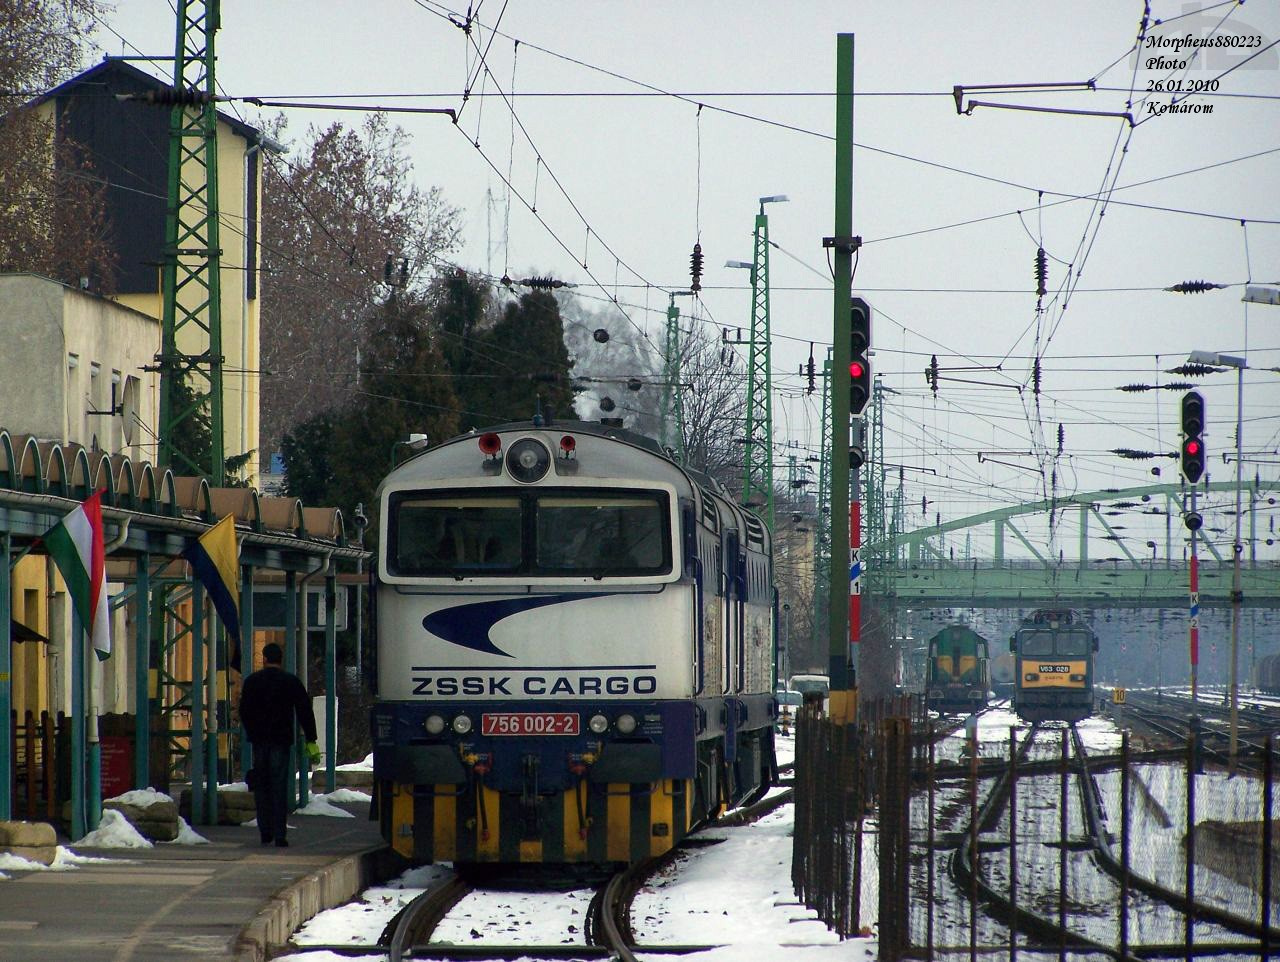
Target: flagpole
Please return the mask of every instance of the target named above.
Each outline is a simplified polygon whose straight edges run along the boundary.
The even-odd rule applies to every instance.
[[[206,660],[206,709],[207,713],[206,736],[206,808],[211,824],[218,824],[218,736],[219,732],[217,683],[218,669],[218,652],[224,636],[224,629],[214,618],[207,621],[211,628]]]
[[[85,815],[85,726],[84,663],[81,657],[86,636],[78,613],[72,603],[72,625],[70,651],[71,675],[71,839],[77,842],[87,834]]]
[[[85,644],[79,656],[84,659],[87,708],[86,713],[88,748],[88,762],[86,824],[88,831],[95,831],[100,823],[102,810],[101,749],[99,735],[98,700],[95,689],[95,678],[94,663],[97,659],[91,644]]]

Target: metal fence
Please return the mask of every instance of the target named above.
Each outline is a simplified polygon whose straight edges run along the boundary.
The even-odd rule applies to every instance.
[[[1280,870],[1274,795],[1275,747],[1268,737],[1233,774],[1205,762],[1190,739],[1185,749],[1155,751],[1121,736],[1093,733],[1091,745],[1064,726],[1046,728],[1028,742],[1026,729],[949,731],[913,723],[906,712],[838,727],[807,706],[797,725],[796,798],[793,880],[798,897],[840,936],[877,935],[880,959],[1085,958],[1130,960],[1149,956],[1261,959],[1280,956],[1280,906],[1274,881]]]

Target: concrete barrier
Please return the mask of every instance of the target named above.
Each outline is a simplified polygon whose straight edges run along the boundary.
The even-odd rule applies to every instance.
[[[239,934],[236,944],[235,962],[265,962],[286,948],[290,938],[305,922],[321,912],[348,902],[364,889],[392,878],[409,867],[409,863],[384,845],[337,860],[294,882],[277,893]]]

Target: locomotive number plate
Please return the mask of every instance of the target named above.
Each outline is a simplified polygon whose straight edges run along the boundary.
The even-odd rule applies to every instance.
[[[1038,666],[1038,671],[1043,674],[1058,673],[1069,673],[1071,666],[1064,664],[1050,665],[1042,664]]]
[[[482,734],[494,736],[561,735],[580,735],[580,717],[577,713],[565,712],[514,712],[512,713],[482,713]]]

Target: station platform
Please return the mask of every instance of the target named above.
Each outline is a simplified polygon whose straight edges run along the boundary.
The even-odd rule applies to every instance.
[[[70,847],[79,855],[110,858],[111,862],[82,865],[68,871],[4,871],[10,878],[0,881],[0,962],[155,962],[203,958],[258,962],[279,953],[295,929],[318,912],[346,902],[362,889],[397,874],[406,864],[386,847],[375,823],[367,820],[368,804],[341,805],[354,819],[293,814],[289,817],[289,847],[261,846],[257,828],[236,826],[199,826],[195,830],[211,842],[207,845],[158,844],[148,849]]]

